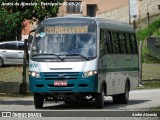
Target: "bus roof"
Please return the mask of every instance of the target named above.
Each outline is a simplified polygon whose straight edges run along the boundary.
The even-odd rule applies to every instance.
[[[101,28],[105,28],[109,30],[116,31],[132,32],[134,32],[134,28],[129,24],[124,22],[121,22],[113,20],[106,19],[102,18],[90,17],[83,17],[79,15],[77,16],[73,15],[75,16],[70,15],[72,16],[58,17],[50,18],[46,19],[40,23],[46,25],[47,25],[62,23],[81,23],[82,21],[93,20],[96,22],[97,26]]]

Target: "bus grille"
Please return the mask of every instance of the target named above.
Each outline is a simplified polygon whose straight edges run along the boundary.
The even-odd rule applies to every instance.
[[[78,79],[78,78],[80,74],[79,72],[73,72],[71,73],[67,72],[63,73],[49,72],[44,72],[43,75],[44,79],[47,80],[74,80]]]

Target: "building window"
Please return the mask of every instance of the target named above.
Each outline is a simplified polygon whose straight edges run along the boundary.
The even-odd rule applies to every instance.
[[[158,10],[160,10],[160,5],[158,5]]]
[[[94,17],[96,16],[96,5],[87,5],[87,16]]]
[[[66,9],[67,13],[81,13],[81,8],[82,2],[80,1],[67,1],[67,5]]]

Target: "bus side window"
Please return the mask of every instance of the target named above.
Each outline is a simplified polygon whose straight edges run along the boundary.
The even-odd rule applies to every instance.
[[[110,54],[113,53],[113,42],[111,36],[111,32],[110,31],[106,31],[106,42],[105,40],[106,44],[106,45],[107,50],[106,48],[107,52],[108,53]]]
[[[120,53],[120,47],[118,39],[118,35],[117,32],[112,32],[112,37],[114,50],[115,54]]]
[[[133,52],[134,54],[138,53],[137,47],[137,43],[135,37],[135,36],[136,35],[132,34],[130,36],[132,44]]]
[[[130,38],[128,33],[125,34],[127,46],[127,53],[130,54],[131,54],[131,49]]]
[[[131,51],[131,54],[134,54],[134,46],[132,42],[132,38],[130,33],[129,36],[129,38]]]
[[[105,38],[106,40],[105,33],[105,32],[102,28],[100,31],[100,53],[101,55],[105,54]]]
[[[126,48],[127,50],[126,43],[127,45],[125,38],[124,33],[119,33],[119,40],[121,49],[121,53],[124,54],[126,53]]]
[[[135,33],[134,35],[134,39],[135,37],[134,41],[135,45],[136,54],[138,54],[138,47],[136,37]]]

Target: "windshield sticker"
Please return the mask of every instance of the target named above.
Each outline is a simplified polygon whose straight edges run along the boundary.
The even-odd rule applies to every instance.
[[[40,34],[40,37],[44,37],[45,35],[44,31],[43,33],[42,31]]]
[[[72,34],[83,33],[87,33],[88,31],[88,26],[77,26],[73,27],[72,25],[72,27],[68,27],[54,26],[52,27],[49,26],[45,27],[45,33],[48,34]]]
[[[41,35],[38,33],[37,32],[36,37],[39,37]]]

